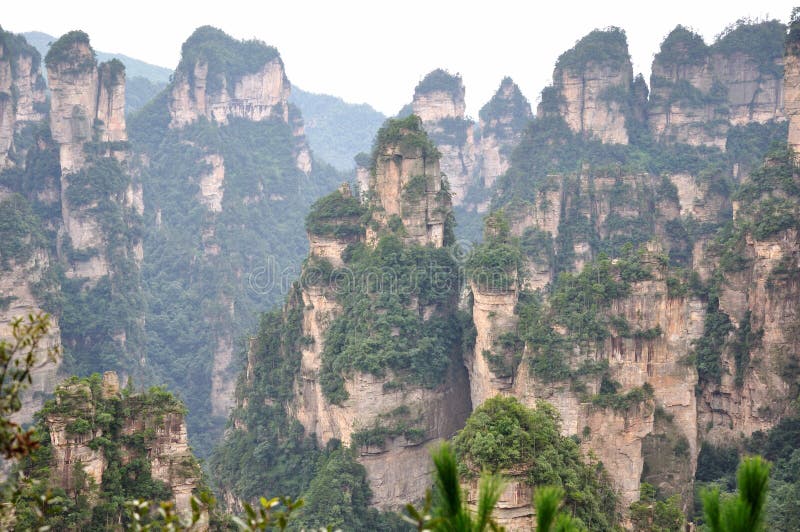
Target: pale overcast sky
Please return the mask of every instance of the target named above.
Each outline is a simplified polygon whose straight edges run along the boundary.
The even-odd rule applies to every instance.
[[[34,3],[6,0],[0,12],[0,26],[15,32],[39,30],[57,36],[75,28],[87,31],[95,49],[124,54],[173,69],[178,64],[181,43],[200,25],[211,24],[238,38],[258,38],[279,49],[292,83],[306,90],[336,95],[355,103],[366,102],[386,114],[394,114],[411,99],[415,85],[429,71],[439,66],[464,76],[468,113],[474,117],[491,96],[505,75],[510,75],[533,103],[544,86],[549,83],[556,58],[590,30],[615,25],[626,30],[635,72],[643,72],[648,79],[652,58],[666,34],[679,23],[691,27],[709,42],[727,26],[742,17],[788,20],[793,2],[773,0],[725,1],[673,0],[628,2],[576,1],[527,1],[346,0],[312,1],[295,0],[248,2],[237,0],[200,1],[140,0],[132,2],[41,0]]]

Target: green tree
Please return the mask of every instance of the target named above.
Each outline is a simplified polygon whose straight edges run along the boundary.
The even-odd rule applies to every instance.
[[[706,524],[711,532],[759,532],[765,529],[764,523],[766,514],[765,505],[767,500],[769,476],[771,467],[770,463],[759,456],[753,456],[743,460],[738,470],[737,477],[739,490],[737,496],[721,500],[719,488],[704,490],[701,494]]]
[[[22,409],[22,394],[32,381],[31,372],[40,360],[55,361],[60,349],[56,346],[40,349],[40,344],[51,329],[50,317],[47,313],[30,314],[25,318],[17,318],[11,321],[12,334],[10,340],[0,339],[0,451],[6,459],[14,459],[24,457],[39,445],[33,437],[34,429],[26,430],[9,418]]]
[[[499,475],[485,473],[480,477],[477,509],[474,513],[467,507],[460,483],[459,470],[454,452],[449,443],[443,443],[432,455],[434,466],[434,491],[433,496],[428,492],[424,506],[420,511],[411,504],[406,505],[406,520],[417,527],[419,531],[454,532],[481,532],[486,530],[499,531],[504,530],[494,522],[492,514],[502,492],[504,483]]]
[[[630,505],[630,516],[635,531],[668,532],[680,532],[683,528],[685,519],[680,507],[680,497],[676,494],[665,501],[657,499],[655,487],[647,483],[643,483],[640,488],[640,499]]]

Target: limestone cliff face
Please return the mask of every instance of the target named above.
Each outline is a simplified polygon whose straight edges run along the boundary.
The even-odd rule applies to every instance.
[[[207,60],[199,59],[193,64],[180,67],[176,72],[170,99],[171,127],[181,127],[202,118],[226,124],[231,116],[256,121],[275,118],[288,122],[288,100],[291,88],[280,57],[275,57],[267,62],[256,71],[230,80],[222,73],[212,71],[211,75],[216,77],[209,82],[209,65]]]
[[[359,243],[372,247],[388,232],[394,232],[406,246],[417,245],[439,248],[445,244],[446,223],[450,212],[449,196],[444,189],[435,147],[428,141],[418,117],[396,122],[397,129],[382,130],[388,137],[376,153],[365,201],[373,220],[365,226],[353,208],[358,203],[346,185],[322,201],[309,218],[310,257],[303,275],[298,300],[290,304],[302,309],[301,330],[307,341],[302,342],[299,374],[295,380],[293,399],[288,411],[303,425],[306,435],[314,434],[322,447],[334,439],[358,449],[358,460],[365,466],[373,495],[372,504],[382,508],[396,508],[423,495],[430,482],[430,445],[451,436],[461,427],[470,409],[466,375],[459,361],[453,360],[439,385],[424,386],[406,381],[400,372],[387,368],[376,374],[356,369],[342,374],[344,399],[333,401],[327,396],[323,385],[326,371],[324,359],[329,329],[346,312],[340,286],[330,278],[314,276],[309,265],[326,263],[344,274],[351,271],[343,257],[349,246]],[[424,322],[449,312],[447,303],[423,304],[414,296],[406,306]],[[383,437],[363,439],[370,430],[379,430]],[[338,205],[342,214],[332,219],[333,205]],[[366,298],[380,295],[365,293]],[[317,216],[325,216],[323,224]]]
[[[790,38],[787,43],[784,68],[784,83],[783,87],[784,97],[784,105],[785,113],[789,121],[789,126],[788,143],[796,152],[800,152],[800,40],[798,40],[797,29],[793,28]]]
[[[431,388],[416,385],[390,386],[399,377],[391,369],[381,376],[356,371],[346,377],[344,383],[347,399],[335,405],[326,397],[320,380],[327,331],[344,309],[337,298],[337,285],[326,279],[315,279],[305,275],[302,290],[302,332],[309,339],[301,349],[300,375],[295,382],[294,402],[290,411],[302,424],[307,434],[315,434],[319,444],[323,446],[334,438],[346,445],[355,444],[355,434],[376,426],[398,422],[397,415],[412,423],[421,436],[412,438],[403,434],[386,436],[382,442],[359,446],[359,461],[365,466],[373,495],[372,504],[382,508],[395,508],[422,495],[430,482],[431,463],[429,459],[430,445],[455,433],[461,426],[469,411],[466,376],[459,364],[453,363],[441,385]],[[435,157],[422,148],[405,146],[400,142],[389,144],[378,156],[367,197],[375,209],[375,228],[355,235],[335,236],[309,231],[310,257],[317,260],[325,260],[335,268],[347,268],[342,256],[349,245],[362,240],[373,246],[378,231],[384,230],[389,219],[395,216],[403,221],[405,244],[443,246],[444,219],[449,211],[449,197],[442,195],[442,180]],[[440,312],[435,306],[420,306],[418,311],[425,319]],[[350,188],[345,184],[338,193],[343,198],[351,198]],[[410,179],[418,179],[419,190],[408,191]],[[341,219],[333,223],[354,224],[358,219]]]
[[[50,124],[53,139],[59,146],[61,171],[61,201],[63,226],[73,250],[87,253],[88,257],[73,262],[68,274],[74,277],[96,280],[110,273],[106,236],[98,218],[92,211],[93,203],[74,205],[71,199],[70,185],[76,174],[95,163],[87,159],[87,153],[94,150],[96,158],[111,157],[124,164],[127,157],[127,137],[124,114],[125,79],[124,66],[116,60],[97,65],[88,37],[83,32],[70,32],[54,43],[46,59],[51,95]],[[141,197],[141,190],[131,182],[131,198],[115,197],[111,201],[136,205],[135,196]]]
[[[169,95],[170,128],[181,128],[202,119],[226,125],[232,117],[252,121],[277,120],[287,124],[292,128],[296,143],[294,149],[297,167],[307,174],[311,171],[312,160],[310,149],[305,138],[302,118],[299,112],[289,104],[291,85],[286,75],[283,62],[277,50],[259,41],[237,41],[216,28],[205,26],[196,30],[183,45],[181,62],[175,72]],[[217,47],[226,49],[223,54]]]
[[[753,24],[743,24],[730,31],[709,47],[699,36],[680,26],[668,35],[653,62],[648,122],[651,131],[656,138],[665,141],[717,147],[724,150],[728,127],[784,119],[783,42],[784,26],[776,21]],[[769,42],[748,37],[747,32],[759,31],[769,36]],[[748,46],[739,45],[743,38]]]
[[[44,118],[44,106],[46,98],[44,80],[40,71],[40,54],[19,35],[15,35],[0,29],[0,170],[13,164],[9,156],[14,147],[13,136],[25,123],[38,122]]]
[[[426,75],[416,88],[411,106],[412,112],[421,118],[426,131],[435,143],[441,154],[440,162],[442,171],[447,177],[453,196],[453,205],[459,205],[463,203],[469,188],[473,185],[477,168],[477,153],[474,137],[474,123],[465,117],[465,91],[460,75],[452,75],[439,68]]]
[[[563,118],[574,132],[597,138],[605,143],[628,144],[625,114],[632,88],[633,73],[625,35],[621,30],[613,28],[605,31],[596,30],[579,41],[574,48],[564,53],[559,59],[554,72],[552,93],[542,100],[538,110],[539,116],[555,111]]]
[[[705,437],[715,443],[729,441],[741,434],[750,435],[755,431],[769,429],[788,411],[793,370],[800,338],[797,333],[800,322],[800,288],[797,271],[800,258],[800,239],[796,230],[787,230],[767,239],[759,240],[748,234],[742,254],[747,264],[742,271],[727,273],[720,298],[720,310],[729,315],[733,324],[738,330],[731,333],[727,350],[723,353],[721,381],[717,384],[709,383],[704,387],[698,410],[698,426],[705,428]],[[745,327],[750,329],[754,339],[747,340],[748,358],[744,371],[737,371],[733,342]]]
[[[695,389],[697,382],[697,371],[681,362],[692,350],[691,342],[703,333],[704,304],[699,300],[685,296],[675,297],[668,294],[664,271],[653,257],[646,263],[654,273],[651,279],[633,283],[630,296],[614,301],[607,314],[624,318],[632,330],[658,330],[658,336],[645,338],[617,332],[597,345],[575,345],[570,348],[569,363],[573,368],[598,363],[609,366],[606,378],[618,382],[621,395],[649,384],[652,388],[652,397],[623,408],[604,406],[590,398],[600,390],[600,377],[581,378],[582,386],[563,381],[550,382],[535,375],[531,368],[531,360],[537,355],[531,346],[525,346],[519,364],[501,375],[489,365],[487,356],[501,354],[500,335],[516,333],[517,322],[515,289],[493,293],[473,285],[473,318],[477,331],[476,350],[465,362],[469,369],[473,403],[477,404],[496,394],[510,394],[534,408],[537,400],[543,399],[553,404],[561,414],[563,434],[578,436],[586,450],[591,450],[605,465],[620,495],[623,507],[638,499],[639,481],[646,463],[651,474],[673,473],[658,484],[665,493],[680,493],[687,504],[691,499],[691,490],[686,487],[693,476],[698,450]],[[682,474],[656,467],[663,455],[651,451],[647,443],[663,432],[686,445],[681,461],[689,461]],[[654,422],[655,412],[671,421],[657,431]],[[527,502],[511,506],[522,515]]]
[[[119,379],[115,373],[106,371],[101,382],[72,379],[57,387],[55,404],[46,407],[45,426],[49,432],[52,451],[51,482],[71,492],[87,490],[89,486],[76,486],[75,474],[79,468],[95,482],[95,491],[87,493],[92,504],[96,504],[103,495],[103,474],[110,468],[116,468],[137,458],[148,460],[152,479],[164,482],[171,492],[179,513],[185,514],[191,511],[189,499],[199,485],[201,473],[199,466],[188,445],[186,427],[180,405],[171,397],[157,397],[150,395],[120,394]],[[107,418],[110,414],[120,424],[118,429],[109,428]],[[117,447],[119,455],[106,455],[105,449],[111,446]],[[104,445],[93,444],[93,440],[104,437]]]
[[[57,55],[51,52],[46,60],[51,94],[50,125],[53,138],[60,146],[60,158],[62,171],[65,175],[82,169],[85,161],[84,144],[92,140],[94,121],[97,116],[97,107],[99,84],[99,77],[94,53],[85,34],[76,33],[63,36],[62,55]]]
[[[479,112],[481,133],[480,146],[480,171],[484,187],[491,187],[497,178],[508,170],[510,154],[513,149],[521,140],[522,134],[529,121],[533,117],[529,102],[522,94],[519,87],[508,76],[502,80],[498,90],[493,97]]]
[[[374,172],[370,179],[370,189],[375,205],[378,209],[375,216],[380,225],[387,225],[392,217],[398,217],[402,220],[405,231],[404,239],[407,243],[430,244],[440,248],[444,242],[446,220],[450,209],[450,193],[443,185],[438,159],[419,147],[392,143],[379,153]],[[368,228],[367,239],[374,240],[377,232]]]
[[[43,248],[35,251],[30,259],[24,263],[13,263],[9,270],[5,271],[0,270],[0,296],[8,302],[6,306],[0,307],[0,338],[11,338],[11,321],[17,318],[44,312],[40,299],[34,295],[33,286],[41,280],[44,273],[50,266],[49,254]],[[31,372],[32,381],[23,398],[22,409],[13,416],[14,422],[29,423],[33,420],[33,414],[41,408],[45,397],[52,392],[56,384],[60,360],[53,362],[46,361],[40,356],[39,362]],[[48,349],[61,344],[60,329],[56,318],[52,318],[50,331],[40,344],[42,354]]]

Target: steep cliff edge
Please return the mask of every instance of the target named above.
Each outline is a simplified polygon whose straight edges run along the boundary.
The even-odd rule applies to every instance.
[[[508,170],[511,151],[521,141],[523,131],[533,117],[529,103],[511,78],[506,77],[502,81],[497,91],[486,105],[479,112],[481,136],[480,143],[480,174],[485,188],[491,188],[497,177],[504,173]]]
[[[311,170],[310,150],[305,140],[301,117],[289,102],[291,86],[285,73],[283,61],[275,48],[258,41],[237,41],[216,28],[204,26],[197,29],[183,45],[181,59],[169,89],[170,128],[180,128],[195,122],[200,118],[226,125],[231,118],[240,118],[252,121],[276,119],[292,126],[296,140],[296,156],[298,168],[307,173]]]
[[[108,372],[101,377],[97,374],[83,379],[73,377],[56,387],[55,399],[48,401],[42,410],[39,429],[43,435],[43,444],[32,456],[22,461],[18,467],[27,475],[41,483],[24,485],[17,514],[17,526],[24,528],[36,522],[31,506],[25,504],[44,490],[49,488],[66,499],[60,515],[46,516],[49,523],[62,526],[93,527],[120,521],[124,511],[122,501],[134,498],[159,501],[172,499],[178,512],[185,515],[191,511],[189,498],[201,488],[201,469],[188,446],[183,405],[161,388],[151,388],[148,392],[136,393],[129,389],[121,390],[116,373]]]
[[[710,250],[718,265],[719,305],[713,322],[707,320],[707,337],[716,341],[716,348],[706,350],[703,392],[698,410],[698,425],[704,428],[706,440],[718,444],[771,427],[791,411],[790,403],[797,393],[797,329],[800,312],[798,305],[798,259],[800,255],[798,191],[799,172],[792,152],[786,149],[777,149],[770,152],[764,166],[754,171],[736,194],[737,208],[732,230],[718,238]]]
[[[775,20],[758,23],[743,22],[731,27],[709,47],[700,36],[681,26],[677,27],[667,36],[653,62],[648,120],[649,128],[656,139],[669,142],[686,143],[697,146],[712,146],[725,149],[728,128],[732,125],[741,125],[753,122],[760,123],[784,118],[784,100],[783,63],[785,26]]]
[[[13,164],[11,156],[14,149],[14,134],[19,133],[24,124],[42,120],[46,111],[45,83],[40,70],[41,57],[35,48],[27,43],[24,37],[7,32],[0,27],[0,170]],[[24,159],[23,152],[20,157]]]
[[[449,198],[438,169],[438,153],[425,134],[419,119],[414,116],[385,124],[377,136],[367,203],[372,220],[359,226],[356,201],[346,188],[316,204],[307,220],[312,252],[304,273],[303,293],[305,305],[303,330],[310,338],[308,347],[303,350],[295,411],[307,434],[315,434],[321,445],[334,438],[357,449],[373,491],[373,504],[379,507],[397,507],[423,493],[429,478],[428,444],[455,433],[469,410],[465,378],[457,360],[456,325],[453,309],[457,287],[453,281],[454,269],[442,247],[453,235],[448,234]],[[320,238],[336,238],[337,250],[321,245]],[[396,255],[400,262],[387,261],[389,254]],[[337,276],[339,272],[348,274],[347,279]]]
[[[189,407],[187,421],[198,455],[207,456],[219,438],[234,402],[235,375],[242,367],[236,354],[244,349],[241,340],[256,325],[258,313],[283,301],[290,281],[309,249],[301,224],[310,204],[341,181],[335,170],[321,162],[312,163],[299,110],[288,102],[290,88],[278,50],[259,41],[240,41],[216,29],[201,26],[186,41],[171,85],[130,121],[131,140],[137,157],[133,162],[145,185],[143,284],[149,310],[147,325],[147,350],[149,363],[171,388],[182,391]]]
[[[391,509],[422,496],[430,481],[429,445],[450,436],[461,427],[470,409],[466,376],[460,361],[462,321],[456,313],[459,286],[457,266],[443,246],[452,241],[450,202],[438,168],[438,152],[425,133],[420,119],[413,115],[406,119],[389,121],[379,132],[372,156],[370,187],[363,205],[346,186],[313,204],[306,223],[311,249],[302,274],[272,332],[254,343],[240,390],[235,424],[241,432],[229,436],[234,440],[256,438],[253,413],[267,403],[270,417],[288,417],[286,424],[298,423],[307,437],[314,437],[319,446],[350,445],[363,467],[372,492],[372,505]],[[264,374],[265,364],[278,365],[280,374],[295,379],[291,390]],[[248,494],[233,484],[233,497]],[[267,378],[266,399],[255,393],[264,387]]]
[[[65,356],[73,373],[84,373],[111,367],[127,374],[144,372],[144,310],[139,277],[143,251],[142,236],[143,193],[141,183],[130,165],[130,154],[124,113],[125,73],[123,63],[114,60],[98,65],[87,35],[79,30],[64,35],[52,44],[45,59],[51,92],[49,122],[52,139],[59,149],[61,218],[57,227],[56,247],[64,274],[57,274],[66,304],[53,310],[61,319]],[[116,319],[103,322],[99,315],[114,315]]]
[[[788,145],[796,152],[800,152],[800,25],[797,20],[793,20],[787,35],[784,71],[784,104],[785,112],[789,122]]]
[[[474,123],[465,117],[465,91],[460,75],[453,75],[442,69],[436,69],[426,75],[416,88],[411,106],[412,112],[421,118],[426,131],[441,153],[440,163],[442,172],[446,175],[452,192],[454,206],[463,203],[470,187],[474,184],[477,167],[477,156],[474,135]]]
[[[560,56],[553,74],[553,87],[543,94],[537,113],[540,117],[547,112],[556,112],[562,116],[573,132],[595,137],[606,143],[628,144],[629,135],[626,126],[626,116],[633,80],[633,73],[625,33],[616,27],[608,30],[595,30],[576,43],[575,47]]]
[[[21,37],[0,29],[0,226],[0,316],[0,336],[9,337],[11,320],[44,311],[44,292],[41,288],[53,261],[48,237],[58,220],[44,214],[57,209],[59,196],[59,171],[56,152],[45,128],[41,125],[46,113],[45,88],[40,69],[40,54]],[[42,404],[43,397],[53,391],[58,364],[48,363],[33,368],[31,389],[25,394],[21,411],[16,414],[15,421],[28,423]],[[56,318],[44,343],[47,347],[61,344],[61,336]]]

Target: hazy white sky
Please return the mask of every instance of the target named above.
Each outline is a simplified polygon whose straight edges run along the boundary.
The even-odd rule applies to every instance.
[[[533,103],[550,80],[556,58],[590,30],[615,25],[626,30],[635,71],[648,76],[652,59],[665,35],[678,23],[692,27],[709,42],[727,26],[742,17],[789,19],[793,2],[777,0],[670,0],[627,2],[619,1],[526,1],[492,0],[470,1],[402,0],[258,1],[226,0],[208,1],[138,0],[114,3],[107,0],[40,0],[35,3],[6,0],[0,12],[0,25],[13,32],[38,30],[57,36],[75,28],[87,31],[96,50],[121,53],[173,69],[178,64],[181,43],[200,25],[211,24],[238,38],[258,38],[280,49],[291,83],[309,91],[333,94],[355,103],[367,102],[385,114],[394,114],[410,100],[415,86],[427,71],[440,67],[463,74],[469,115],[475,116],[497,88],[503,76],[510,75]]]

